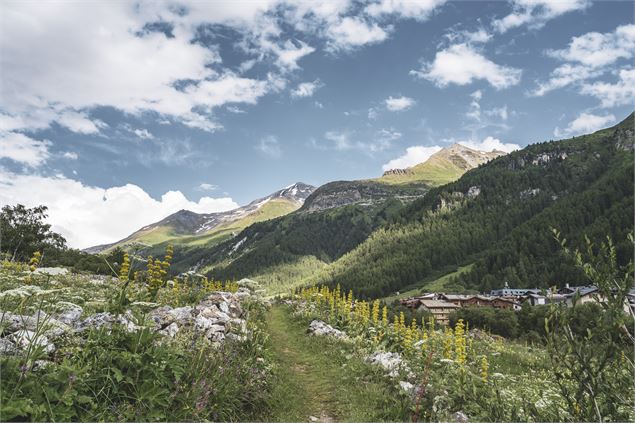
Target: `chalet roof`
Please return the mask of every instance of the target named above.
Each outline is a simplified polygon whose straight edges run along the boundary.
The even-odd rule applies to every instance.
[[[425,307],[430,309],[437,308],[458,308],[461,306],[446,301],[440,300],[423,299],[421,300],[420,301],[421,305],[425,306]]]

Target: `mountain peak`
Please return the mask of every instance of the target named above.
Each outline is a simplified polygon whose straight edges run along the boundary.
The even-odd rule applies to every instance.
[[[272,194],[269,198],[284,198],[295,202],[301,204],[303,204],[307,197],[316,189],[315,187],[302,182],[297,182],[284,188]]]

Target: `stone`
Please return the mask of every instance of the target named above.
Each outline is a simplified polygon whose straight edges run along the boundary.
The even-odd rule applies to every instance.
[[[188,306],[177,308],[168,311],[167,314],[173,319],[172,321],[183,324],[191,320],[192,316],[192,307]]]
[[[105,327],[110,328],[115,320],[115,317],[111,314],[107,312],[102,312],[88,317],[78,324],[78,332],[82,332],[90,328],[98,328]]]
[[[177,323],[173,322],[164,329],[160,330],[159,333],[165,336],[167,336],[171,338],[174,338],[179,331],[180,329]]]
[[[4,338],[0,338],[0,356],[14,355],[18,353],[18,349],[15,344],[7,339]]]
[[[11,335],[11,336],[17,347],[23,350],[28,349],[32,344],[43,347],[46,352],[50,354],[55,351],[55,346],[46,336],[41,334],[39,335],[32,331],[26,330],[20,330]]]
[[[309,326],[309,334],[316,336],[331,336],[340,339],[348,339],[348,336],[343,332],[337,329],[336,329],[324,322],[319,320],[313,320]]]
[[[79,321],[83,312],[83,308],[80,306],[73,303],[67,302],[59,302],[56,306],[59,311],[53,315],[55,319],[63,323],[68,325],[72,325]]]
[[[385,369],[388,373],[388,377],[396,377],[399,375],[399,371],[402,370],[408,372],[410,371],[403,361],[399,353],[393,352],[385,352],[379,351],[372,354],[366,359],[372,364],[379,365]]]
[[[32,273],[50,276],[67,275],[69,272],[69,270],[65,268],[57,267],[40,267],[42,268],[38,268]]]
[[[457,411],[454,416],[457,423],[468,423],[469,421],[469,419],[467,415],[460,411]]]
[[[318,422],[319,420],[319,418],[314,416],[309,416],[309,421],[313,423]]]

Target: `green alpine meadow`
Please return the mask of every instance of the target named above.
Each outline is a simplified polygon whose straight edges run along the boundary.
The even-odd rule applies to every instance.
[[[256,0],[247,2],[153,1],[86,2],[6,0],[0,6],[0,422],[340,422],[635,422],[635,27],[631,2],[586,0],[409,0]]]

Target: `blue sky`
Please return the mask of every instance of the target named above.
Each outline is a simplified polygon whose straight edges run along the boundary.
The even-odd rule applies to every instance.
[[[543,140],[563,138],[612,125],[632,112],[635,91],[633,3],[589,0],[553,1],[535,0],[486,1],[396,0],[315,2],[269,0],[246,2],[219,1],[212,3],[179,0],[160,2],[3,2],[0,31],[0,204],[49,205],[51,222],[76,248],[116,240],[183,207],[200,212],[228,210],[298,181],[318,185],[334,180],[377,177],[387,168],[409,166],[423,160],[439,148],[458,141],[477,148],[510,150]]]

